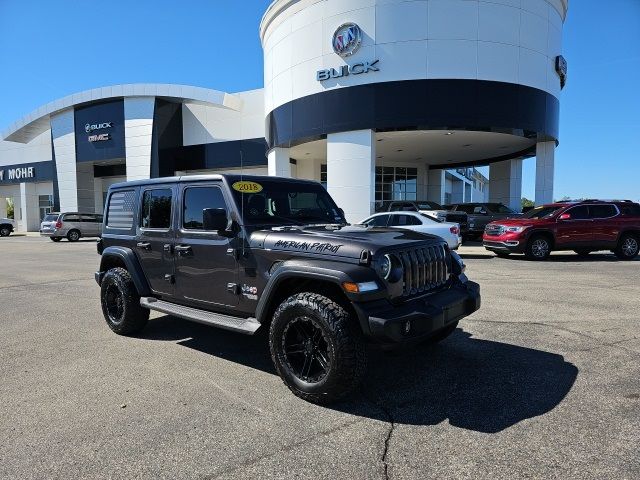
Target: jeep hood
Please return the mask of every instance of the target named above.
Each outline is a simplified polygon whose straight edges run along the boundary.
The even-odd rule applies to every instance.
[[[371,227],[360,225],[353,225],[344,227],[330,226],[289,227],[281,229],[255,231],[250,236],[250,243],[253,248],[259,248],[296,253],[309,253],[324,256],[345,257],[359,259],[363,250],[368,250],[374,255],[381,250],[388,250],[412,246],[416,246],[421,243],[425,244],[442,243],[441,237],[402,229]]]

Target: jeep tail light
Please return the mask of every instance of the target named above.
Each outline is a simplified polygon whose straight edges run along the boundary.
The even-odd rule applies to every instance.
[[[454,226],[450,227],[450,232],[453,234],[458,235],[459,231],[459,228],[457,226]]]
[[[56,225],[55,223],[55,227],[56,229],[60,229],[62,228],[62,224],[61,220],[57,220]]]

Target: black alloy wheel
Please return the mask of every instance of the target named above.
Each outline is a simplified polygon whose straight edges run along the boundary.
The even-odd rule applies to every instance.
[[[287,366],[296,378],[307,383],[317,383],[324,379],[331,369],[331,354],[329,350],[329,344],[320,326],[310,317],[304,316],[294,318],[286,325],[282,339],[282,348],[284,352]]]

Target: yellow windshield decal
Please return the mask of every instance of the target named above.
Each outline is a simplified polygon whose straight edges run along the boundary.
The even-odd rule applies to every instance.
[[[233,189],[242,193],[257,193],[262,191],[264,187],[258,183],[250,181],[237,181],[232,184]]]

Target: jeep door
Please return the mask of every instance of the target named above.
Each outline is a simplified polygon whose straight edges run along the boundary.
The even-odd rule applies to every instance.
[[[139,260],[153,293],[164,295],[172,295],[174,291],[173,281],[174,263],[172,251],[175,233],[172,224],[173,211],[175,207],[173,206],[177,188],[172,185],[150,185],[142,188],[141,196],[142,200],[138,231],[133,248]]]
[[[238,273],[238,265],[235,254],[235,238],[222,235],[218,232],[204,230],[204,218],[203,210],[213,208],[223,208],[230,215],[229,202],[225,195],[221,182],[212,181],[206,183],[200,182],[181,185],[180,205],[176,232],[175,259],[176,300],[201,308],[211,308],[216,306],[235,307],[240,300],[237,291]]]
[[[585,246],[593,241],[593,221],[590,217],[589,207],[586,205],[578,205],[564,211],[563,214],[569,214],[570,218],[564,219],[560,219],[561,215],[558,217],[556,227],[556,244],[560,247],[568,248]]]

